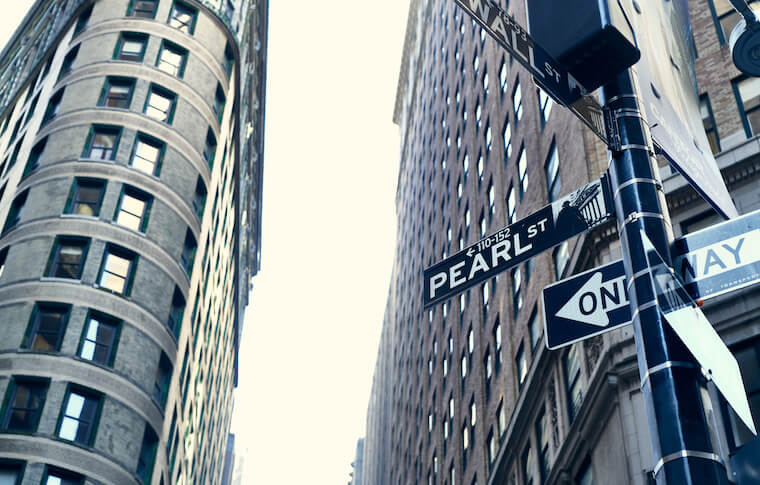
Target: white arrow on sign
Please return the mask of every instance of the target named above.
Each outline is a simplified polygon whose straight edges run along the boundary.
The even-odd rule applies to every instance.
[[[626,278],[624,275],[608,281],[602,282],[602,272],[595,272],[555,315],[570,320],[602,327],[608,326],[610,322],[608,312],[630,305],[625,285]]]

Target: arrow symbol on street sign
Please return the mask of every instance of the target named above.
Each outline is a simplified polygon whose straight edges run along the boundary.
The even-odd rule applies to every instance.
[[[475,252],[474,248],[470,248],[466,253],[468,257],[472,257],[472,256]]]
[[[575,321],[601,327],[609,326],[610,320],[607,313],[629,305],[625,275],[605,282],[602,281],[602,272],[595,272],[556,314],[556,316]]]

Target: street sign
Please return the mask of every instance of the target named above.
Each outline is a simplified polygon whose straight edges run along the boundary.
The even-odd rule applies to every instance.
[[[546,344],[548,348],[553,350],[631,323],[631,316],[625,272],[622,260],[613,262],[573,276],[545,287],[543,291],[543,307]]]
[[[705,300],[737,289],[758,283],[760,279],[760,210],[686,235],[674,241],[671,251],[676,274],[692,298]]]
[[[647,256],[647,261],[656,287],[658,307],[669,324],[702,368],[705,375],[713,381],[718,389],[744,423],[753,433],[757,435],[738,363],[698,306],[692,300],[673,272],[668,267],[643,231],[641,231],[642,239]]]
[[[705,300],[760,282],[760,209],[746,215],[720,223],[676,239],[670,249],[675,273],[691,300]],[[544,322],[546,329],[547,346],[552,350],[630,323],[630,312],[628,308],[627,281],[622,259],[546,286],[543,291]],[[616,293],[621,287],[626,289],[618,303]]]
[[[581,85],[568,73],[567,69],[548,54],[515,19],[490,0],[455,0],[497,43],[512,54],[513,58],[525,67],[533,76],[535,81],[544,91],[561,104],[571,109],[585,124],[606,143],[608,139],[602,114],[602,108],[596,98],[587,94]]]
[[[620,0],[636,36],[637,44],[642,54],[642,60],[633,67],[639,76],[641,95],[652,139],[672,165],[677,169],[697,192],[726,219],[738,216],[738,212],[727,190],[705,134],[699,110],[689,18],[688,4],[686,0],[676,0],[668,2],[636,2],[632,0]]]
[[[614,212],[610,203],[605,176],[544,207],[536,212],[508,226],[424,270],[424,286],[423,305],[428,307],[447,299],[504,271],[516,266],[542,252],[607,220]]]

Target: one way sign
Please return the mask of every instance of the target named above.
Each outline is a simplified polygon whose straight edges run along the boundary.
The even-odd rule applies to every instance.
[[[545,287],[543,291],[543,305],[546,342],[549,349],[556,349],[614,329],[630,323],[631,316],[625,274],[622,259],[614,262],[573,276]]]

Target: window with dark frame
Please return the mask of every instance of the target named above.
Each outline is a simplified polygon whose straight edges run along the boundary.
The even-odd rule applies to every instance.
[[[721,151],[720,144],[720,140],[711,105],[708,94],[704,93],[699,98],[699,108],[705,132],[713,154],[717,154]]]
[[[146,423],[145,430],[143,436],[136,472],[136,473],[143,483],[147,483],[152,473],[153,469],[158,442],[158,437],[149,424]]]
[[[521,88],[519,79],[516,79],[515,83],[515,87],[512,94],[512,101],[515,124],[517,126],[523,115]]]
[[[582,394],[580,374],[580,363],[578,353],[578,344],[573,344],[563,358],[563,364],[566,381],[566,391],[568,402],[568,407],[569,421],[572,423],[582,403],[583,396]]]
[[[197,247],[197,242],[190,229],[187,229],[182,251],[181,258],[182,265],[189,276],[192,271]]]
[[[517,167],[519,182],[519,196],[521,202],[524,196],[527,191],[529,183],[528,174],[528,167],[526,151],[522,145],[518,156]]]
[[[746,134],[748,138],[756,134],[760,134],[760,78],[752,77],[742,76],[732,81],[735,95]]]
[[[75,386],[70,386],[65,397],[57,432],[57,436],[63,439],[76,442],[86,446],[91,446],[95,435],[97,423],[97,417],[102,398],[101,394]]]
[[[4,460],[0,460],[0,483],[11,485],[20,485],[22,480],[25,463],[20,461],[2,459]]]
[[[7,404],[3,421],[3,430],[10,431],[34,432],[37,428],[49,383],[46,379],[18,377],[13,376],[7,389],[6,400]]]
[[[522,288],[522,278],[521,267],[518,266],[511,271],[512,294],[512,298],[513,314],[516,319],[523,305]]]
[[[132,156],[131,165],[137,169],[152,175],[158,175],[161,160],[165,147],[164,143],[152,137],[139,133],[136,138]]]
[[[110,244],[105,251],[99,280],[99,286],[119,294],[128,294],[130,289],[131,279],[132,278],[137,257],[132,252]]]
[[[100,100],[99,105],[112,108],[129,109],[133,91],[135,84],[135,80],[130,78],[114,77],[108,76],[106,80]]]
[[[164,40],[158,55],[156,64],[157,68],[173,76],[180,78],[183,76],[185,65],[186,64],[188,51],[168,41]]]
[[[524,350],[524,346],[522,342],[521,342],[516,355],[515,360],[517,372],[517,378],[518,390],[522,387],[528,372],[527,358]]]
[[[93,217],[97,217],[99,212],[105,190],[106,183],[103,179],[75,178],[71,192],[70,201],[65,212],[71,214]]]
[[[37,303],[34,308],[28,328],[24,347],[33,350],[49,352],[54,352],[59,350],[62,342],[70,310],[70,306],[50,303]]]
[[[104,160],[114,160],[118,147],[118,143],[121,132],[121,128],[106,126],[94,126],[92,130],[84,151],[83,157],[86,158]]]
[[[3,227],[3,232],[5,232],[17,225],[20,220],[28,195],[29,189],[27,189],[15,198],[12,203],[7,216],[6,221]]]
[[[147,221],[147,215],[152,201],[152,197],[132,187],[125,186],[121,195],[115,216],[114,221],[117,224],[135,231],[144,232]]]
[[[145,18],[154,18],[158,4],[158,0],[132,0],[129,7],[128,15],[131,16]]]
[[[68,237],[58,237],[55,242],[48,271],[45,276],[63,278],[80,279],[84,263],[89,240],[84,238]]]
[[[0,276],[1,278],[5,268],[5,267],[9,250],[9,247],[6,247],[0,250]]]
[[[538,485],[535,480],[534,461],[533,452],[529,442],[523,452],[521,461],[523,478],[525,485]]]
[[[47,123],[51,120],[57,115],[65,88],[65,87],[58,90],[50,99],[47,106],[41,122],[41,126]]]
[[[752,417],[756,423],[760,421],[760,336],[747,342],[743,342],[731,348],[739,365],[743,379]],[[730,451],[734,451],[754,438],[754,436],[723,398],[721,398],[721,403]]]
[[[175,1],[169,16],[168,23],[169,25],[178,29],[188,34],[192,35],[194,31],[194,28],[197,15],[197,10],[182,2]]]
[[[85,29],[89,22],[93,9],[93,5],[90,5],[86,10],[81,13],[77,20],[74,31],[73,35],[75,36]]]
[[[234,66],[234,54],[232,48],[228,42],[225,48],[223,67],[228,79],[229,79],[232,73]]]
[[[171,124],[173,117],[176,104],[176,95],[162,87],[156,85],[152,85],[145,103],[144,114],[149,117],[159,121]]]
[[[162,351],[159,361],[154,382],[153,394],[152,397],[162,408],[165,403],[168,392],[173,370],[172,365],[167,356]]]
[[[73,472],[52,466],[46,465],[43,477],[42,485],[80,485],[85,481],[83,476]]]
[[[167,325],[175,337],[178,337],[181,329],[181,326],[186,304],[185,299],[178,287],[175,287],[172,300],[172,304],[170,310]]]
[[[542,409],[535,423],[536,433],[537,452],[539,475],[539,483],[544,483],[547,478],[548,478],[550,470],[549,461],[549,435],[548,422],[544,408]]]
[[[38,168],[41,156],[44,151],[47,141],[47,137],[45,137],[35,145],[32,149],[28,158],[27,163],[24,170],[24,176],[30,173]]]
[[[555,269],[555,277],[557,281],[561,279],[566,267],[569,260],[569,253],[567,240],[563,242],[553,250],[553,258]]]
[[[79,44],[78,44],[70,50],[65,56],[60,69],[58,77],[58,80],[60,80],[66,75],[72,71],[74,63],[78,54]]]
[[[551,97],[547,94],[541,88],[537,88],[537,92],[538,96],[539,106],[541,117],[541,123],[542,129],[547,122],[549,118],[553,105],[553,101]]]
[[[95,312],[90,312],[85,323],[80,346],[78,356],[84,359],[104,365],[108,366],[112,365],[116,347],[117,336],[119,331],[120,323],[117,319]]]
[[[123,32],[118,41],[114,59],[132,62],[142,62],[146,47],[148,38],[148,36],[144,34],[127,32]]]
[[[516,220],[516,204],[517,204],[515,191],[514,186],[510,184],[506,200],[507,210],[507,224],[513,224]]]
[[[221,122],[224,110],[226,99],[223,91],[222,90],[220,85],[218,85],[216,90],[215,99],[213,107],[213,110],[216,115],[219,122]]]
[[[217,142],[216,138],[209,127],[207,134],[203,155],[209,166],[212,167],[217,147]]]
[[[197,180],[196,185],[195,194],[193,200],[193,206],[198,217],[201,218],[203,214],[207,197],[207,191],[204,183],[200,175]]]

